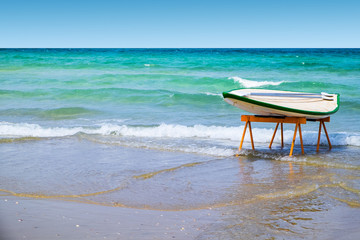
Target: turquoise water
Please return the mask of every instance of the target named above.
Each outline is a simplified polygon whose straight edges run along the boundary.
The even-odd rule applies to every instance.
[[[73,219],[72,227],[81,219],[82,238],[100,239],[91,233],[106,226],[105,234],[119,232],[119,225],[102,224],[110,219],[120,223],[129,220],[122,211],[127,208],[138,224],[121,230],[124,236],[131,236],[135,232],[150,239],[160,238],[173,229],[179,239],[296,239],[311,238],[326,239],[352,238],[359,235],[360,213],[360,123],[360,49],[0,49],[0,196],[4,226],[13,226],[14,211],[8,210],[7,206],[17,206],[23,210],[16,210],[16,230],[6,232],[16,238],[48,239],[58,235],[58,229],[52,230],[65,220],[63,208],[68,210],[66,218]],[[329,152],[325,134],[321,136],[320,153],[316,152],[319,123],[309,122],[302,126],[305,155],[301,155],[299,143],[297,139],[293,157],[288,157],[295,125],[285,124],[284,138],[285,148],[280,148],[280,134],[276,135],[272,149],[267,148],[276,125],[269,123],[252,123],[256,151],[252,151],[248,134],[240,153],[238,148],[244,125],[239,116],[247,113],[226,103],[221,92],[237,88],[257,88],[340,94],[340,108],[326,124],[333,147]],[[144,220],[137,214],[151,214],[151,221],[164,216],[164,222],[187,223],[185,227],[147,222],[148,231],[143,230]],[[101,225],[96,225],[92,218],[84,218],[82,206],[88,204],[86,212],[95,215]],[[69,211],[66,201],[75,202]],[[98,205],[113,208],[105,212]],[[40,199],[42,204],[30,205]],[[59,209],[53,207],[55,201]]]
[[[221,92],[236,88],[259,88],[315,92],[341,93],[341,104],[339,112],[333,116],[329,126],[334,145],[347,146],[360,146],[360,126],[357,119],[360,115],[360,49],[355,49],[1,49],[0,56],[0,138],[25,137],[54,137],[74,135],[80,132],[90,134],[127,136],[143,142],[144,137],[158,139],[166,137],[178,140],[198,137],[212,141],[231,139],[238,140],[238,136],[234,137],[234,131],[241,131],[239,118],[244,112],[229,105],[222,100]],[[305,144],[312,144],[312,138],[316,127],[310,124],[305,139]],[[219,155],[226,153],[233,154],[232,143],[225,147],[220,147]],[[196,151],[205,151],[199,145]],[[267,124],[258,126],[271,129]],[[168,150],[169,146],[157,146]]]

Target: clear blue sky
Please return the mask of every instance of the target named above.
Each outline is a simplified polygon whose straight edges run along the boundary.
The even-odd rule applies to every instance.
[[[360,47],[360,0],[354,0],[194,0],[18,0],[0,0],[0,47],[117,47],[121,48],[140,47],[148,48],[157,47],[234,47],[238,48],[255,47]]]

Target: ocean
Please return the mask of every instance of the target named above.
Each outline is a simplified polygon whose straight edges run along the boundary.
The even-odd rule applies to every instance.
[[[360,213],[360,124],[360,49],[0,49],[0,159],[1,163],[0,190],[3,198],[73,200],[88,204],[159,211],[191,211],[213,208],[217,216],[212,222],[204,221],[200,232],[193,232],[198,239],[297,238],[313,236],[324,238],[342,236],[334,231],[326,232],[329,227],[345,229],[351,234],[359,235],[360,214],[353,216],[351,221],[348,214]],[[316,152],[318,124],[309,122],[302,127],[306,155],[301,155],[298,139],[293,157],[288,157],[294,125],[285,126],[285,148],[280,148],[280,135],[276,136],[272,150],[267,148],[275,126],[270,123],[252,123],[256,151],[252,151],[248,135],[240,153],[238,148],[244,125],[240,120],[241,115],[247,113],[226,103],[222,97],[222,92],[238,88],[254,88],[340,94],[340,108],[326,125],[333,148],[329,152],[325,135],[322,134],[320,152]]]

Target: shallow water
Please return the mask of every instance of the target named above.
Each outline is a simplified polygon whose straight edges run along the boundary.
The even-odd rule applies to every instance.
[[[359,149],[348,147],[334,148],[331,152],[321,149],[322,153],[316,154],[314,149],[306,149],[314,152],[304,156],[286,157],[281,149],[251,151],[245,152],[238,157],[218,157],[195,154],[152,150],[141,148],[122,147],[115,144],[98,144],[78,136],[43,140],[32,139],[21,142],[4,143],[0,145],[2,156],[1,192],[2,198],[35,199],[43,201],[69,201],[98,206],[132,209],[141,211],[178,212],[189,212],[190,216],[196,211],[212,211],[213,215],[212,221],[198,222],[202,229],[207,229],[195,236],[199,239],[235,239],[258,238],[262,239],[275,238],[298,238],[319,236],[324,238],[340,236],[336,231],[328,228],[348,230],[348,234],[359,234],[357,228],[360,221],[360,165],[357,157],[348,157],[346,162],[342,161],[344,153],[354,156],[359,154]]]

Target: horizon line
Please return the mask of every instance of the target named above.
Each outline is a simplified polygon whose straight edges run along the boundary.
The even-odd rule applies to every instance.
[[[360,49],[360,47],[0,47],[0,49]]]

